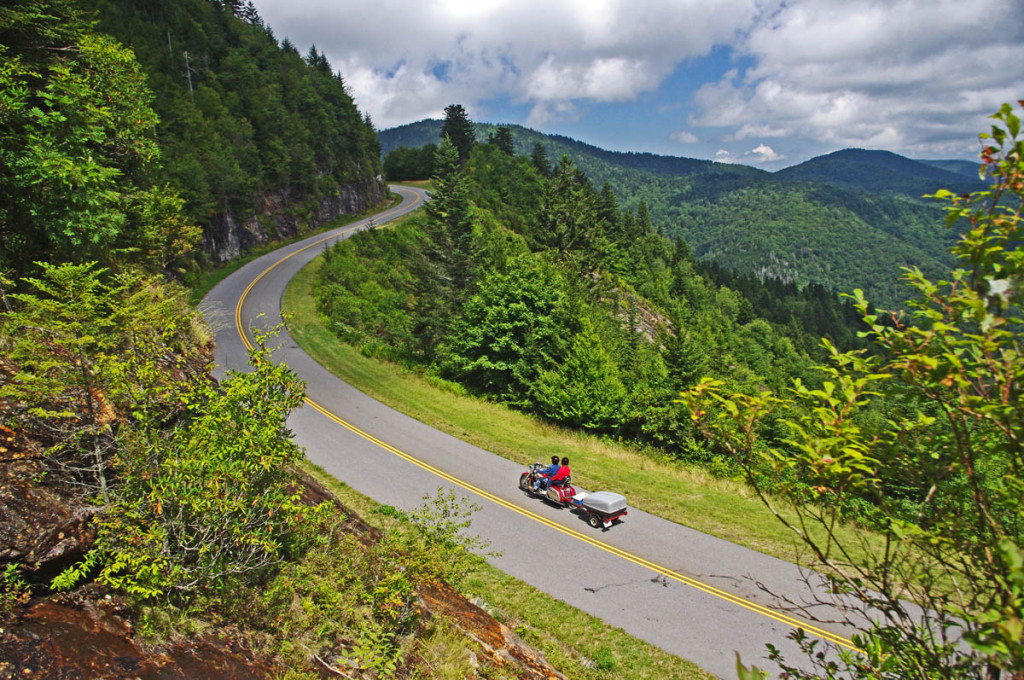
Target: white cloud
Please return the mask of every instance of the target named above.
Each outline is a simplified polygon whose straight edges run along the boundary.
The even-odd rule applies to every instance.
[[[1019,66],[1024,27],[1024,4],[1016,0],[887,0],[791,0],[764,15],[736,47],[750,65],[743,70],[735,70],[697,90],[691,126],[734,126],[734,140],[793,137],[828,145],[885,148],[911,155],[976,154],[976,134],[988,127],[985,117],[1006,101],[1017,100],[1024,91],[1024,73]]]
[[[693,144],[698,142],[699,140],[697,136],[690,132],[685,130],[678,130],[669,135],[670,139],[681,144]]]
[[[705,154],[720,148],[741,159],[764,142],[794,157],[796,148],[836,149],[846,146],[885,148],[912,156],[970,156],[977,152],[976,133],[988,128],[987,114],[1024,95],[1024,71],[1020,67],[1024,29],[1024,2],[1016,0],[541,0],[255,0],[261,14],[279,38],[289,37],[303,52],[314,43],[342,73],[358,104],[382,128],[441,115],[446,104],[462,103],[473,117],[486,103],[527,113],[526,125],[539,128],[580,120],[612,103],[621,116],[625,102],[649,102],[651,118],[625,121],[623,128],[635,131],[659,116],[660,129],[650,128],[650,145],[693,144]],[[731,60],[732,70],[718,77],[700,66],[723,60],[703,60],[716,48]],[[660,97],[666,83],[688,88],[693,78],[711,78],[690,95],[684,90]]]
[[[555,121],[576,121],[586,112],[578,108],[573,102],[566,100],[551,100],[539,102],[532,108],[526,122],[526,126],[538,129],[543,129]]]
[[[785,159],[785,155],[777,153],[773,148],[765,144],[761,144],[741,154],[737,154],[725,149],[719,149],[715,154],[714,160],[723,163],[757,165],[769,165],[777,163]]]
[[[777,162],[784,159],[786,156],[776,153],[769,145],[761,144],[750,151],[747,155],[751,161],[757,164],[763,164]]]
[[[457,100],[468,106],[497,96],[535,107],[530,120],[548,122],[578,115],[579,104],[630,101],[644,93],[654,91],[682,60],[707,54],[717,44],[724,44],[754,24],[760,0],[722,0],[713,4],[698,0],[437,0],[406,2],[399,0],[255,0],[260,13],[280,38],[288,37],[303,50],[313,43],[340,69],[361,108],[369,112],[378,126],[385,127],[440,113],[445,105]],[[445,65],[443,78],[435,67]]]

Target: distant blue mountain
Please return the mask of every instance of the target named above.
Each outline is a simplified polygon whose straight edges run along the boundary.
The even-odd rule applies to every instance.
[[[952,160],[920,160],[921,163],[967,177],[973,180],[978,179],[978,174],[980,165],[980,161]]]
[[[530,154],[536,142],[544,147],[550,161],[554,163],[563,155],[569,155],[594,181],[602,181],[604,176],[603,167],[610,166],[627,170],[637,170],[664,176],[682,176],[710,172],[736,173],[751,176],[765,176],[769,173],[749,166],[648,153],[610,151],[561,135],[550,135],[517,125],[509,125],[516,152],[520,154]],[[382,157],[400,146],[415,148],[438,142],[443,120],[427,119],[421,121],[383,130],[378,133]],[[474,123],[476,140],[483,143],[498,126],[490,123]]]
[[[887,151],[856,149],[843,149],[773,173],[780,179],[809,181],[865,190],[880,194],[895,193],[918,197],[934,193],[937,189],[944,188],[959,193],[975,191],[983,188],[984,184],[977,180],[976,167],[973,177],[925,162],[916,161]]]
[[[968,161],[916,161],[890,152],[853,149],[839,151],[772,173],[747,166],[652,154],[607,151],[566,137],[545,134],[516,125],[509,126],[517,154],[530,154],[535,144],[540,144],[553,164],[565,153],[598,187],[607,182],[625,209],[636,210],[642,201],[647,207],[653,226],[664,234],[685,239],[695,257],[716,262],[727,269],[793,282],[800,286],[815,283],[844,293],[862,287],[872,301],[883,306],[900,306],[907,291],[899,279],[904,267],[918,267],[933,278],[948,270],[956,232],[945,227],[941,204],[922,197],[943,188],[960,194],[985,188],[977,178],[977,165]],[[417,147],[437,142],[443,122],[427,120],[378,133],[383,154],[399,146]],[[484,143],[497,126],[476,123],[477,140]]]

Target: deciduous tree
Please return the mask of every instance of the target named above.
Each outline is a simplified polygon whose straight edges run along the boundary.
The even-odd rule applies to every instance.
[[[948,202],[948,223],[964,234],[953,250],[959,265],[942,281],[931,281],[915,268],[904,276],[914,293],[910,313],[883,318],[857,293],[857,303],[873,343],[881,350],[876,356],[833,349],[820,390],[796,381],[788,394],[728,394],[717,381],[707,380],[682,396],[708,437],[737,461],[769,507],[790,506],[797,520],[776,514],[810,549],[834,591],[848,604],[839,606],[860,629],[853,642],[864,652],[841,651],[836,657],[818,656],[818,643],[797,635],[816,667],[815,675],[790,667],[775,654],[791,677],[920,678],[1024,678],[1024,338],[1024,220],[1024,148],[1018,114],[1007,104],[997,113],[990,133],[983,135],[982,161],[991,181],[990,189],[965,196],[940,191],[937,197]],[[868,501],[872,506],[859,517],[884,539],[864,560],[853,559],[857,546],[845,543],[834,530],[852,505]],[[773,443],[760,436],[769,412],[789,430],[783,442]]]

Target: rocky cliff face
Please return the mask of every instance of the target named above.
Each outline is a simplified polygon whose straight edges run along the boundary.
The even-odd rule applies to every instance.
[[[354,215],[383,202],[388,194],[387,186],[379,176],[356,183],[338,186],[334,195],[317,200],[310,197],[307,192],[295,187],[271,190],[258,196],[255,215],[244,220],[237,219],[229,210],[215,216],[212,223],[204,229],[203,250],[216,262],[226,262],[240,257],[255,246],[277,240],[285,240],[304,233],[317,230],[331,221],[346,215]]]

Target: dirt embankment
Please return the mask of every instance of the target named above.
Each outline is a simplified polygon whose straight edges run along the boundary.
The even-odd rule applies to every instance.
[[[228,631],[211,631],[199,636],[160,645],[149,644],[136,634],[132,613],[122,600],[93,584],[68,594],[36,597],[16,607],[0,632],[0,680],[19,678],[83,679],[88,678],[138,678],[142,680],[181,680],[203,678],[214,680],[242,680],[272,676],[284,671],[272,658],[263,657],[246,648]],[[45,487],[45,476],[32,475],[30,459],[15,463],[0,464],[0,569],[13,562],[29,566],[37,575],[54,574],[86,552],[94,539],[89,520],[96,508],[70,505],[57,490]],[[540,679],[564,678],[539,651],[523,643],[515,633],[445,584],[419,588],[419,604],[424,622],[437,615],[452,622],[475,642],[477,656],[492,665],[511,669],[518,678]],[[354,514],[344,510],[346,528],[368,543],[380,539],[376,530]],[[312,503],[330,500],[343,509],[336,499],[314,479],[303,478],[305,500]],[[335,670],[321,669],[322,678],[339,677]]]

